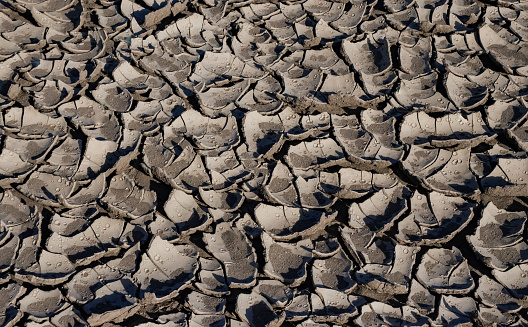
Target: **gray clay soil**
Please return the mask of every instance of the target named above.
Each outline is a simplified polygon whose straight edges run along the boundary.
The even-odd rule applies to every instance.
[[[524,0],[73,0],[0,0],[0,326],[260,327],[405,326],[528,326],[528,2]]]

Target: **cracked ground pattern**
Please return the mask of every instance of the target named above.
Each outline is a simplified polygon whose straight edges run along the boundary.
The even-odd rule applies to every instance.
[[[528,2],[521,0],[294,0],[288,1],[190,0],[0,0],[0,326],[190,326],[292,326],[315,327],[346,326],[528,326],[528,242],[526,225],[528,204]]]

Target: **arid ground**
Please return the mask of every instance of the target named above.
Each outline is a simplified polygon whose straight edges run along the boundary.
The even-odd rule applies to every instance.
[[[293,0],[289,1],[233,0],[0,0],[0,326],[266,327],[395,326],[528,326],[528,153],[528,2],[524,0]]]

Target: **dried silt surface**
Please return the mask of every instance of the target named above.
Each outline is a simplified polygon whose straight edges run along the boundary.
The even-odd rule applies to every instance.
[[[528,326],[528,227],[528,3],[521,0],[478,1],[462,0],[304,0],[300,1],[176,0],[0,0],[0,326],[192,326],[293,326],[316,327],[345,326]]]

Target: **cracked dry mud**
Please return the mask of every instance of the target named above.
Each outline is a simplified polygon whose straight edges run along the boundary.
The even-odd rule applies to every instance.
[[[524,0],[297,0],[286,1],[236,0],[6,0],[0,4],[0,326],[133,326],[137,327],[262,326],[528,326],[528,3]]]

